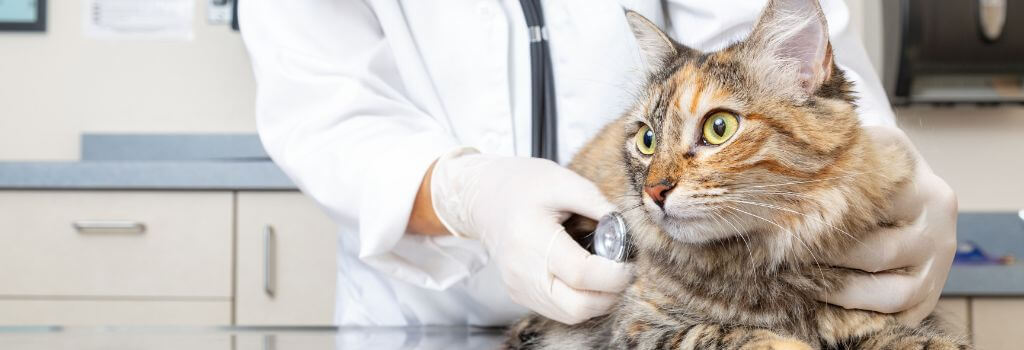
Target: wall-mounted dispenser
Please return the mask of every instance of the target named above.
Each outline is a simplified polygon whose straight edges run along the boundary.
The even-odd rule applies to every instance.
[[[883,0],[885,73],[884,80],[889,97],[894,104],[931,103],[945,104],[960,103],[1024,103],[1024,85],[1021,80],[1024,75],[1024,2],[1004,0]]]

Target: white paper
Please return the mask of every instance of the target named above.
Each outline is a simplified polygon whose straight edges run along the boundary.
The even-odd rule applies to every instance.
[[[83,9],[85,26],[84,32],[87,37],[105,39],[130,39],[193,40],[193,30],[194,8],[195,0],[87,0]]]

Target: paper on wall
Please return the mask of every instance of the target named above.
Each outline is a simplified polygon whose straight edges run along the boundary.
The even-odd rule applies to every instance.
[[[195,0],[87,0],[83,9],[85,26],[84,32],[87,37],[105,39],[152,39],[193,40],[193,21]]]

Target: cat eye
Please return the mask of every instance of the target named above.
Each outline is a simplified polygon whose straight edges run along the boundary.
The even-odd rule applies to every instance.
[[[648,125],[644,124],[638,131],[635,136],[635,142],[639,151],[643,154],[648,155],[653,154],[655,149],[656,143],[655,135]]]
[[[730,139],[737,131],[739,122],[735,114],[729,112],[721,111],[713,114],[707,118],[703,126],[703,138],[706,143],[712,145],[719,145],[724,143]]]

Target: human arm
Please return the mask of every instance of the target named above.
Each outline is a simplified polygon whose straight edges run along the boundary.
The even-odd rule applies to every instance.
[[[466,277],[485,263],[487,258],[481,247],[462,249],[459,254],[450,254],[455,247],[422,243],[425,238],[406,234],[406,227],[418,188],[431,163],[442,154],[459,145],[426,103],[415,99],[403,80],[402,69],[372,10],[360,1],[319,2],[315,1],[288,2],[256,0],[239,4],[242,33],[251,58],[257,82],[257,127],[266,150],[283,171],[338,222],[347,227],[356,227],[359,238],[358,256],[366,263],[401,280],[427,288],[443,289]]]

